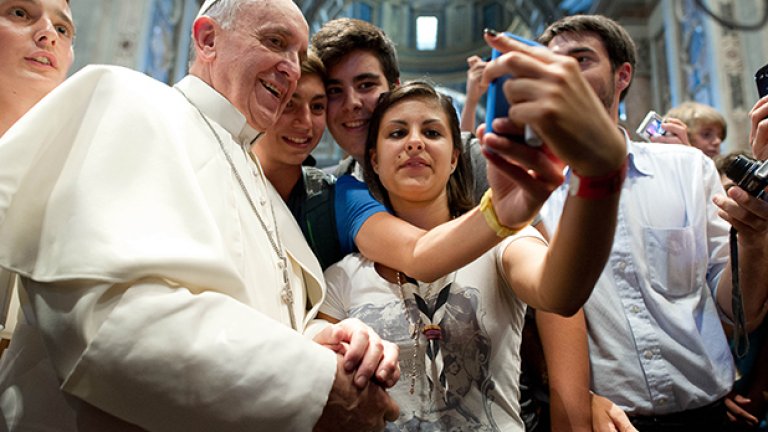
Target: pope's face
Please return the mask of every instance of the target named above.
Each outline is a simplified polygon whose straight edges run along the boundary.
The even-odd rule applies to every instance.
[[[2,91],[26,96],[32,93],[40,99],[63,81],[73,61],[73,49],[74,27],[69,6],[65,0],[0,0],[0,87]]]
[[[228,99],[246,118],[249,124],[257,130],[264,131],[275,124],[296,88],[300,73],[300,59],[306,55],[308,43],[308,26],[299,9],[289,0],[251,3],[241,8],[231,29],[220,29],[215,40],[215,56],[211,68],[211,85]]]

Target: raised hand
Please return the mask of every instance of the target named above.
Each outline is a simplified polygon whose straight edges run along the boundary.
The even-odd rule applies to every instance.
[[[508,118],[494,120],[494,130],[512,129],[503,125],[511,123],[518,128],[529,124],[553,154],[583,176],[599,176],[616,170],[625,161],[626,147],[623,137],[613,122],[604,106],[582,74],[576,60],[570,57],[556,54],[543,47],[531,47],[504,36],[487,33],[485,37],[488,44],[505,54],[487,64],[482,81],[488,82],[505,74],[510,74],[516,78],[507,80],[503,87],[505,96],[510,103]],[[493,148],[493,141],[485,142]]]
[[[750,143],[754,157],[760,160],[764,160],[768,159],[768,97],[764,97],[757,102],[750,111],[749,115],[751,123],[750,138]]]
[[[478,56],[474,55],[467,59],[468,68],[467,75],[467,83],[466,87],[467,93],[467,97],[477,101],[487,90],[488,84],[483,82],[483,73],[487,63]]]
[[[748,240],[756,246],[765,245],[768,240],[768,202],[756,198],[737,186],[733,186],[727,190],[727,196],[717,195],[714,198],[714,203],[720,208],[719,215],[737,229],[740,235],[746,237],[742,240]]]
[[[667,133],[663,135],[657,135],[651,136],[650,141],[655,143],[676,144],[680,144],[690,146],[688,135],[688,129],[685,123],[678,119],[669,117],[664,119],[662,126]]]
[[[474,132],[475,128],[475,118],[477,105],[480,99],[487,89],[488,85],[482,81],[484,69],[487,63],[478,56],[474,55],[467,58],[468,69],[467,72],[466,97],[463,109],[461,115],[461,122],[460,126],[462,131]]]
[[[511,137],[518,136],[523,130],[510,123],[503,123],[496,129],[499,134],[485,134],[485,126],[480,126],[478,132],[488,164],[487,173],[489,185],[494,192],[493,201],[495,210],[501,223],[510,227],[518,226],[533,219],[552,191],[563,182],[563,164],[547,151],[526,146],[523,139],[517,140]]]

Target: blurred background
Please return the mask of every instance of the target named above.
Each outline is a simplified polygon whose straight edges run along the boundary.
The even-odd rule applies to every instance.
[[[634,81],[621,112],[621,122],[632,132],[651,108],[662,114],[679,103],[691,100],[711,105],[726,116],[729,136],[721,147],[722,153],[748,148],[749,123],[747,113],[758,98],[754,82],[754,72],[768,61],[768,0],[360,0],[304,0],[296,2],[303,11],[313,33],[327,20],[344,16],[366,20],[382,28],[396,43],[403,80],[427,77],[452,96],[458,109],[462,107],[466,77],[466,58],[474,54],[486,57],[491,53],[482,40],[483,27],[505,30],[533,39],[551,22],[563,16],[581,13],[606,15],[620,22],[633,36],[639,51],[639,61]],[[73,73],[89,63],[116,64],[139,70],[164,82],[173,83],[186,74],[190,27],[203,0],[70,0],[77,28]],[[314,152],[320,166],[330,164],[344,156],[327,136]],[[484,118],[484,112],[478,111],[479,118]]]

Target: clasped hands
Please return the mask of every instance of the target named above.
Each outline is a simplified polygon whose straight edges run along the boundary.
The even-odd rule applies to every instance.
[[[332,350],[337,353],[337,366],[336,377],[327,402],[322,414],[315,427],[315,432],[328,431],[372,431],[383,430],[387,421],[395,421],[399,415],[399,408],[386,392],[386,388],[394,386],[400,377],[399,356],[399,348],[395,344],[383,340],[369,327],[353,317],[328,326],[315,336],[314,341]]]

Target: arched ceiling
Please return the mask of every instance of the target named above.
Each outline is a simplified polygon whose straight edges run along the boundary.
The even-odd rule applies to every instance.
[[[471,54],[489,55],[489,50],[482,39],[482,28],[487,27],[509,31],[522,36],[532,38],[539,34],[549,23],[563,16],[579,13],[600,13],[616,18],[624,14],[647,14],[658,0],[296,0],[310,25],[311,34],[316,31],[326,22],[337,17],[348,16],[364,19],[382,28],[395,42],[403,78],[416,77],[427,74],[446,84],[463,82],[466,74],[466,58]],[[433,15],[439,18],[437,46],[434,50],[425,51],[416,49],[416,18],[422,15]]]
[[[324,22],[340,16],[349,16],[350,6],[356,3],[366,3],[375,9],[390,5],[402,4],[407,5],[414,10],[444,10],[452,7],[465,6],[482,7],[491,3],[497,3],[518,16],[530,26],[535,26],[542,17],[561,16],[568,13],[586,12],[596,0],[508,0],[504,1],[470,0],[457,1],[453,0],[365,0],[361,1],[347,0],[299,0],[295,2],[300,6],[312,28],[316,28]]]
[[[627,16],[647,16],[647,14],[659,0],[509,0],[498,2],[504,4],[507,8],[518,11],[522,19],[533,18],[537,16],[544,16],[565,15],[577,13],[590,13],[601,14],[616,18]],[[321,23],[339,16],[346,16],[343,11],[354,1],[348,0],[294,0],[304,13],[310,23]],[[407,3],[417,6],[435,6],[444,7],[452,1],[446,0],[412,0]],[[393,0],[364,0],[371,5],[390,2]],[[467,0],[463,3],[490,3],[488,2]],[[528,22],[529,26],[536,23]]]

